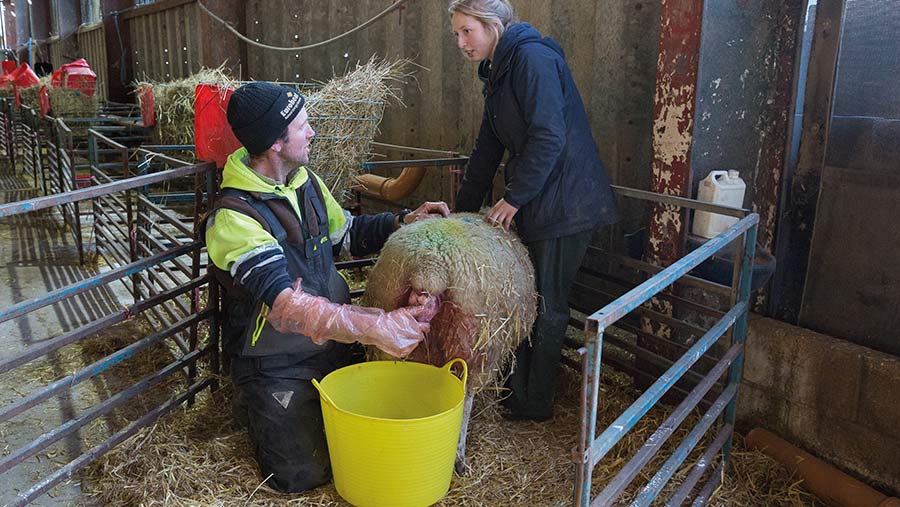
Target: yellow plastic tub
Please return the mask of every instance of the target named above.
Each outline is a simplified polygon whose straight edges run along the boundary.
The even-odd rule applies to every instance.
[[[320,393],[323,417],[336,490],[345,500],[358,507],[424,507],[434,504],[446,495],[451,481],[462,417],[467,373],[466,363],[461,359],[453,359],[441,368],[415,362],[381,361],[360,363],[339,369],[329,374],[320,382],[312,381]],[[461,375],[454,374],[453,367],[459,364]]]

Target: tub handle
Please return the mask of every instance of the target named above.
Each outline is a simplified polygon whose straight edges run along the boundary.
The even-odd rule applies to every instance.
[[[312,378],[311,381],[313,385],[317,390],[324,401],[328,404],[335,408],[337,408],[335,404],[331,398],[327,394],[316,379]]]
[[[467,364],[464,359],[459,358],[455,358],[446,363],[443,367],[445,369],[451,374],[455,376],[461,380],[463,385],[465,386],[467,381]],[[453,367],[458,364],[461,365],[461,375],[454,372]]]

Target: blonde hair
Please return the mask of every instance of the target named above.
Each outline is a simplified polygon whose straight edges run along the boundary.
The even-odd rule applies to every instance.
[[[494,44],[500,39],[508,25],[518,21],[516,17],[512,6],[508,0],[451,0],[448,9],[449,14],[459,13],[470,16],[478,20],[493,32],[495,37]]]

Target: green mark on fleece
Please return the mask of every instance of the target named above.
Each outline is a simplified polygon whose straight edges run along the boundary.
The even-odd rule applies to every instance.
[[[471,226],[464,223],[462,220],[454,218],[448,218],[446,219],[433,219],[421,222],[417,226],[414,234],[415,242],[426,248],[432,248],[441,250],[455,247],[472,234]]]

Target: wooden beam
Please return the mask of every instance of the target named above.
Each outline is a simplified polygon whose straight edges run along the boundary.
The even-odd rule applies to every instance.
[[[790,168],[785,172],[786,194],[785,208],[780,214],[776,244],[776,256],[777,268],[773,280],[769,310],[772,317],[794,324],[798,322],[805,284],[815,220],[816,208],[825,158],[837,64],[839,54],[842,18],[845,0],[820,0],[817,6],[814,32],[806,79],[805,100],[798,160],[796,170],[791,175]]]
[[[160,0],[153,3],[132,9],[122,13],[121,19],[126,20],[139,16],[143,16],[163,11],[184,5],[196,3],[196,0]]]

